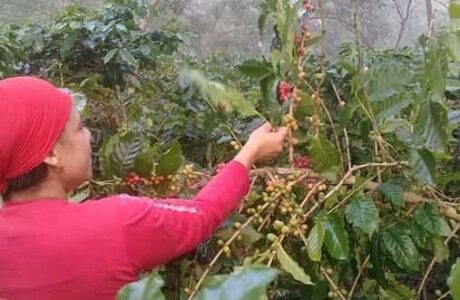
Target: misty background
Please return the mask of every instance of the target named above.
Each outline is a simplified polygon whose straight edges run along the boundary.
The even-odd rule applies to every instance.
[[[274,32],[268,26],[265,34],[260,36],[257,24],[262,0],[150,0],[153,9],[141,24],[148,30],[167,25],[188,33],[184,35],[187,42],[186,50],[188,54],[202,57],[219,50],[236,52],[244,56],[257,56],[269,49]],[[446,25],[448,18],[448,0],[324,0],[324,18],[326,22],[326,47],[328,53],[333,53],[342,42],[354,41],[357,34],[363,46],[373,48],[399,48],[412,45],[420,34],[429,32],[431,24],[434,31]],[[50,16],[70,5],[76,5],[95,10],[103,5],[102,0],[0,0],[0,24],[20,24],[30,22],[44,23]],[[320,33],[321,27],[319,9],[305,17],[309,22],[311,31]],[[360,31],[354,31],[356,21]],[[312,1],[317,6],[319,1]]]

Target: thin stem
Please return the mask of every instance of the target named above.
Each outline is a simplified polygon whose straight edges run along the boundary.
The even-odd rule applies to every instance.
[[[288,139],[289,143],[289,160],[291,167],[294,167],[294,152],[293,133],[293,129],[291,128],[290,127]],[[294,117],[294,105],[295,104],[291,103],[289,109],[289,115],[292,117]]]
[[[441,300],[446,298],[450,295],[450,291],[448,291],[442,295],[438,298],[435,300]]]
[[[348,300],[352,300],[353,299],[353,295],[355,291],[361,277],[366,267],[370,260],[370,255],[368,255],[362,265],[360,266],[359,271],[354,281],[351,289],[348,295]]]
[[[341,143],[340,145],[339,137],[337,132],[332,118],[329,111],[326,106],[322,98],[320,101],[320,102],[323,109],[326,114],[327,117],[332,129],[336,145],[338,150],[340,154],[341,166],[343,165],[343,152],[341,148]]]
[[[247,220],[239,229],[234,232],[234,233],[230,238],[218,252],[208,266],[201,276],[199,280],[191,292],[188,298],[190,300],[192,300],[197,292],[201,286],[204,280],[205,279],[212,268],[217,262],[219,258],[220,258],[224,251],[224,247],[229,245],[234,241],[244,228],[245,228],[254,220],[254,216],[250,216]],[[263,207],[261,211],[265,210],[269,205],[271,203],[266,203]]]
[[[431,261],[423,278],[421,282],[417,292],[418,298],[419,298],[421,294],[429,276],[436,262],[436,255]],[[444,242],[444,246],[447,246],[450,241],[460,229],[460,223],[459,223],[449,236],[448,236]]]
[[[334,188],[326,194],[324,198],[317,202],[310,210],[310,211],[305,214],[304,217],[307,218],[327,199],[333,195],[335,193],[345,184],[347,179],[353,175],[353,173],[357,171],[365,168],[374,167],[386,167],[402,165],[406,164],[408,163],[402,162],[397,162],[395,163],[368,163],[361,165],[356,166],[351,168]]]
[[[347,171],[351,169],[352,168],[352,164],[351,155],[349,139],[347,130],[345,127],[343,130],[344,134],[346,147],[347,161]]]
[[[321,272],[322,274],[326,279],[332,287],[335,292],[339,298],[343,300],[347,300],[343,295],[338,287],[327,273],[325,269],[322,266],[321,268]]]

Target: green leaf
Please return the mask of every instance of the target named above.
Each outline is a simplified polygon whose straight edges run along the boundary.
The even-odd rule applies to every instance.
[[[260,115],[251,103],[245,99],[244,95],[242,94],[236,89],[232,87],[226,87],[222,84],[218,82],[208,80],[201,72],[194,70],[182,70],[179,76],[183,86],[188,86],[193,85],[198,88],[203,98],[208,102],[210,106],[217,110],[221,110],[225,112],[231,112],[235,110],[242,115],[247,117],[256,115]]]
[[[392,273],[387,273],[387,286],[385,290],[381,289],[379,290],[380,294],[378,299],[385,300],[412,300],[416,299],[416,291],[405,285],[399,282]]]
[[[376,234],[372,236],[370,244],[370,260],[372,267],[370,272],[382,287],[386,287],[387,284],[385,276],[384,263],[384,256],[385,258],[382,238],[380,234]]]
[[[439,235],[441,232],[441,217],[437,208],[434,204],[430,203],[423,203],[418,206],[415,212],[414,216],[415,220],[419,226],[425,229],[425,231],[434,235]]]
[[[436,164],[435,159],[432,153],[426,149],[416,150],[414,149],[410,151],[410,156],[409,163],[411,167],[414,174],[418,179],[427,184],[433,184],[435,180],[436,176]]]
[[[444,244],[444,240],[440,238],[435,238],[431,240],[434,256],[435,256],[436,262],[440,263],[444,262],[448,260],[450,255],[448,246]]]
[[[321,136],[317,135],[312,137],[309,142],[309,152],[310,158],[313,164],[313,168],[322,175],[331,180],[335,180],[338,172],[340,168],[341,161],[340,154],[335,146],[330,142]]]
[[[252,77],[256,79],[261,79],[274,74],[271,65],[268,63],[264,61],[253,60],[249,60],[242,63],[239,67],[238,65],[238,70],[244,75]]]
[[[278,245],[276,252],[277,258],[280,263],[282,269],[290,273],[293,277],[295,279],[300,282],[304,283],[306,285],[310,285],[312,284],[310,276],[307,275],[303,269],[299,266],[297,262],[293,260],[283,248],[281,245]]]
[[[181,145],[178,141],[174,141],[171,146],[169,150],[162,154],[157,167],[156,170],[157,175],[166,176],[174,173],[178,171],[182,165],[183,161]]]
[[[103,59],[104,63],[105,64],[109,63],[118,52],[118,49],[113,49],[109,51]]]
[[[309,257],[312,261],[316,262],[320,262],[321,261],[322,253],[322,248],[324,240],[325,231],[324,226],[320,223],[316,223],[312,229],[311,230],[307,239],[306,247],[308,252]]]
[[[456,1],[450,1],[450,4],[448,9],[449,13],[449,17],[452,19],[460,19],[460,2]]]
[[[404,207],[405,206],[404,199],[403,194],[404,196],[404,186],[401,180],[390,179],[390,180],[382,184],[378,187],[378,191],[379,191],[384,200],[384,201],[389,202],[394,206],[400,208]]]
[[[253,227],[247,226],[241,232],[242,239],[240,242],[245,245],[248,246],[254,243],[263,237],[263,235],[256,231]],[[235,232],[235,230],[231,227],[226,228],[222,229],[215,233],[215,236],[219,238],[224,240],[228,240]]]
[[[148,276],[138,281],[124,286],[119,292],[115,300],[164,300],[166,299],[161,290],[162,286],[164,285],[164,281],[161,277],[157,272],[153,272]]]
[[[427,149],[433,152],[440,152],[444,153],[446,150],[449,137],[449,127],[448,110],[444,105],[438,102],[428,101],[424,101],[421,105],[420,112],[416,126],[417,130],[422,136],[424,138]]]
[[[132,54],[132,53],[125,49],[120,49],[118,52],[118,54],[122,61],[131,66],[135,66],[137,65],[137,61]]]
[[[358,196],[353,199],[346,207],[346,217],[349,223],[353,225],[353,227],[361,229],[365,233],[367,233],[371,237],[374,232],[378,230],[379,224],[379,212],[377,208],[371,198],[366,196]]]
[[[276,11],[276,6],[277,0],[265,0],[265,1],[261,3],[261,14],[259,17],[258,22],[258,26],[259,32],[262,37],[263,34],[265,25],[267,17],[272,13]]]
[[[391,228],[383,232],[382,238],[386,249],[391,256],[392,260],[400,267],[407,270],[412,271],[418,271],[422,258],[410,236],[407,230],[401,226],[396,226],[393,228]]]
[[[131,138],[123,139],[114,149],[114,154],[120,162],[123,170],[128,170],[133,168],[136,158],[142,150],[142,142],[141,137],[136,135]]]
[[[454,300],[460,300],[460,258],[458,258],[456,263],[452,266],[449,278],[448,278],[447,282],[450,289],[450,294],[453,299]]]
[[[401,94],[394,95],[381,101],[376,102],[372,102],[372,106],[377,118],[381,119],[393,116],[399,116],[401,111],[402,110],[407,107],[411,104],[411,100],[407,93],[399,93]]]
[[[429,250],[428,243],[429,234],[424,230],[424,228],[419,226],[415,219],[412,219],[409,223],[410,235],[413,241],[415,242],[416,246],[420,248],[420,249],[424,249]]]
[[[412,81],[412,77],[408,67],[401,63],[395,62],[390,61],[381,63],[371,68],[370,75],[368,91],[370,98],[374,101],[380,101],[384,99],[394,95],[400,91],[405,85]]]
[[[320,216],[318,220],[323,226],[325,230],[325,234],[324,241],[326,248],[331,256],[336,259],[341,260],[346,260],[349,254],[349,246],[348,235],[345,229],[342,219],[336,214],[329,214],[331,215]]]
[[[409,122],[408,126],[404,126],[404,125],[396,130],[395,129],[396,136],[398,140],[399,141],[403,143],[410,148],[415,149],[423,149],[425,148],[423,138],[418,134],[414,132],[413,131],[413,127]]]
[[[70,198],[70,202],[74,202],[78,203],[83,201],[87,199],[90,195],[91,193],[89,185],[88,187],[84,188],[83,190],[79,191],[71,196]]]
[[[133,169],[136,160],[138,156],[142,151],[143,147],[145,144],[144,140],[138,135],[131,132],[127,133],[123,132],[124,133],[119,133],[111,137],[101,148],[99,154],[102,172],[106,176],[110,176],[115,175],[120,177],[127,171]]]
[[[134,164],[134,169],[138,175],[139,175],[146,178],[150,176],[152,172],[155,160],[155,158],[157,155],[157,149],[158,148],[147,145],[143,148],[146,149],[140,153],[137,157]]]
[[[417,79],[422,89],[422,90],[418,96],[420,102],[428,100],[429,101],[443,101],[446,85],[446,79],[448,72],[448,61],[447,48],[444,44],[443,38],[436,38],[430,39],[423,35],[419,40],[420,46],[414,60],[414,65]]]
[[[315,36],[308,39],[304,42],[304,47],[309,47],[314,45],[320,42],[323,37],[323,35],[318,35],[320,36]]]
[[[248,300],[263,299],[266,295],[266,290],[269,283],[273,281],[278,274],[277,270],[263,266],[255,265],[250,265],[242,268],[238,268],[235,272],[229,275],[220,275],[209,278],[205,283],[195,298],[197,300]]]

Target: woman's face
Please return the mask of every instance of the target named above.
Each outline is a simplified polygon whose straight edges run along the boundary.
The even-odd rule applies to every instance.
[[[73,107],[61,138],[55,145],[54,150],[57,156],[58,164],[57,168],[58,176],[67,191],[70,191],[77,187],[92,177],[91,144],[91,134],[88,129],[84,126],[83,121],[77,109]]]

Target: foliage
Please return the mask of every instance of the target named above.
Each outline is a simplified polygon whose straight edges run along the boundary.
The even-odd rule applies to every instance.
[[[265,296],[267,287],[270,282],[274,280],[277,274],[277,271],[263,266],[255,266],[243,267],[238,269],[233,273],[229,275],[221,275],[215,277],[206,284],[197,296],[198,300],[214,299],[231,300],[242,300],[261,299]]]
[[[34,24],[4,28],[0,35],[0,77],[15,74],[34,74],[86,95],[88,103],[83,113],[94,136],[95,180],[81,188],[74,196],[75,201],[120,192],[153,197],[189,197],[198,191],[218,169],[217,165],[231,158],[254,128],[266,119],[289,128],[288,150],[276,161],[254,170],[252,189],[239,208],[218,230],[214,236],[200,245],[197,250],[120,291],[119,299],[181,298],[214,299],[258,299],[267,296],[277,299],[323,299],[327,298],[380,299],[413,299],[419,287],[433,256],[441,267],[453,263],[453,250],[459,243],[448,238],[460,220],[454,186],[460,182],[455,164],[455,141],[451,132],[459,123],[455,121],[455,109],[447,99],[457,94],[458,73],[454,72],[457,58],[452,50],[458,41],[457,29],[440,32],[434,37],[421,36],[415,48],[379,51],[343,44],[333,60],[322,57],[321,35],[313,36],[296,16],[304,1],[264,0],[261,7],[260,31],[270,19],[275,25],[276,42],[265,57],[243,61],[237,57],[222,52],[202,60],[187,57],[177,50],[183,42],[181,33],[165,28],[146,32],[136,24],[151,8],[143,1],[113,0],[97,13],[72,6],[45,25]],[[456,264],[448,280],[444,271],[441,289],[449,282],[453,298],[457,296],[454,283],[458,275]],[[434,297],[433,284],[428,283],[427,298]]]
[[[455,300],[460,299],[460,292],[459,285],[457,284],[460,279],[460,269],[459,260],[457,260],[457,261],[452,267],[451,273],[449,278],[448,279],[448,284],[450,288],[450,292],[453,299]]]
[[[117,300],[134,300],[138,299],[149,300],[165,300],[165,298],[161,291],[162,286],[164,285],[164,281],[158,273],[159,272],[152,272],[151,274],[142,279],[138,281],[125,286],[122,290],[118,292]]]

